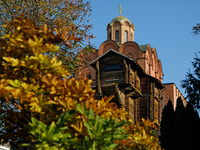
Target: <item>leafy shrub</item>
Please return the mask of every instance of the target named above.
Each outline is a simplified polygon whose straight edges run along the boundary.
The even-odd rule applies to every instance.
[[[115,103],[109,103],[113,96],[105,97],[100,100],[94,98],[95,91],[91,87],[91,80],[83,81],[70,77],[67,67],[63,66],[61,61],[53,54],[60,50],[58,44],[63,43],[69,44],[72,41],[77,41],[80,39],[68,33],[68,28],[59,29],[59,21],[57,24],[58,27],[53,30],[48,29],[46,25],[44,27],[38,26],[28,20],[20,18],[15,19],[6,26],[7,32],[0,40],[0,65],[1,71],[0,88],[1,106],[0,110],[2,122],[0,124],[3,129],[0,133],[3,138],[3,142],[12,141],[12,142],[27,141],[31,141],[35,143],[36,148],[41,149],[87,149],[92,150],[99,149],[103,150],[116,148],[127,149],[159,149],[158,140],[154,133],[155,123],[143,120],[141,124],[134,125],[127,121],[127,112],[123,109],[118,109]]]

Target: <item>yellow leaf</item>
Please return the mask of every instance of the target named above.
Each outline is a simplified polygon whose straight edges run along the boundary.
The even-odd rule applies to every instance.
[[[11,61],[11,57],[3,57],[3,58],[5,61],[10,62]]]
[[[11,90],[15,88],[8,86],[7,86],[4,88],[7,90]]]
[[[54,29],[56,33],[57,34],[59,35],[60,34],[58,29],[57,28]]]
[[[83,128],[82,122],[79,122],[79,125],[77,126],[73,124],[70,126],[72,127],[80,133],[82,133],[82,126]],[[78,126],[79,126],[79,127],[78,128]]]
[[[17,96],[21,93],[21,89],[16,89],[15,94],[15,96]]]
[[[48,77],[43,76],[42,79],[42,81],[46,83],[48,85],[50,85],[50,81],[46,78]]]
[[[19,65],[19,59],[15,59],[13,58],[11,59],[12,63],[12,66],[16,66]]]
[[[28,42],[31,47],[35,46],[35,42],[31,39],[29,39]]]
[[[52,86],[50,94],[55,94],[56,92],[56,88],[53,86]]]
[[[54,52],[55,52],[59,51],[60,47],[61,46],[54,46]]]
[[[58,67],[62,65],[62,62],[60,60],[58,63],[56,62],[55,61],[52,65],[52,67]]]
[[[41,106],[39,106],[36,102],[32,102],[30,103],[31,109],[32,110],[37,112],[41,112],[42,110]]]
[[[21,30],[21,26],[18,26],[17,29],[19,32]]]
[[[26,91],[28,89],[29,85],[25,83],[22,83],[21,85]]]
[[[23,42],[22,37],[20,36],[18,36],[14,39],[19,42]]]
[[[43,38],[40,38],[38,42],[41,43],[43,43]]]
[[[7,80],[9,84],[13,86],[14,87],[20,87],[20,81],[16,79],[17,80],[9,80],[11,79]]]
[[[48,30],[47,24],[44,24],[44,33],[46,34]]]

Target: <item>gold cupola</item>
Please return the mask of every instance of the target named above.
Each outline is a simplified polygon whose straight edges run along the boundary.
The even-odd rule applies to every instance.
[[[120,16],[117,17],[113,19],[112,20],[107,26],[107,40],[113,40],[120,46],[124,43],[128,41],[134,41],[134,30],[135,32],[134,24],[131,23],[130,20],[123,16],[121,16],[121,10],[122,12],[121,6],[119,6],[120,10]]]

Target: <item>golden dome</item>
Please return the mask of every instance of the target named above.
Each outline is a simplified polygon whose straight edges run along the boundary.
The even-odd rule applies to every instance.
[[[123,16],[119,16],[115,18],[111,21],[110,25],[112,26],[115,21],[119,21],[120,23],[121,24],[126,21],[129,22],[130,26],[131,24],[131,22],[129,21],[130,20]]]

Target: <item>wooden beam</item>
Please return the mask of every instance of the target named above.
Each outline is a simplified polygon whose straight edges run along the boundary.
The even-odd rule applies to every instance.
[[[135,94],[135,90],[134,92],[130,92],[127,94],[125,95],[127,96],[131,96]]]
[[[130,76],[131,64],[129,62],[128,67],[128,83],[130,83]]]
[[[101,89],[100,80],[100,74],[99,61],[97,61],[96,64],[96,69],[97,67],[96,72],[96,79],[97,81],[96,80],[97,93],[100,94],[102,93]]]
[[[127,83],[128,84],[129,72],[128,68],[129,70],[129,68],[126,62],[126,59],[124,59],[124,64],[125,68],[124,66],[125,70],[125,83]]]

